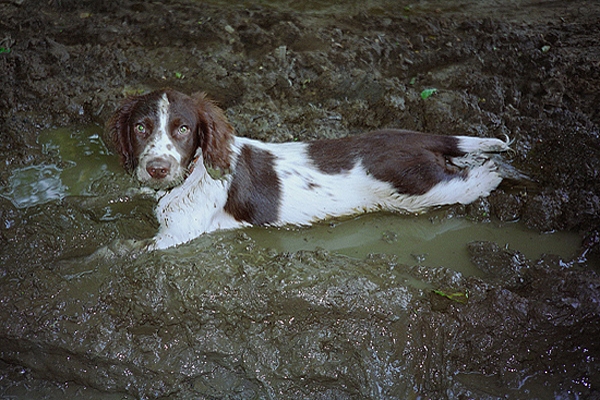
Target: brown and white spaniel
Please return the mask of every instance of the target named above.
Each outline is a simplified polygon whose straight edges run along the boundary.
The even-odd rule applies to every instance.
[[[253,225],[278,226],[287,224],[306,225],[325,218],[378,210],[386,210],[415,212],[437,205],[472,202],[481,196],[487,196],[502,181],[502,173],[488,153],[508,151],[508,143],[499,139],[435,135],[402,130],[382,130],[362,135],[303,143],[266,143],[237,136],[221,110],[203,94],[190,96],[171,90],[159,90],[144,95],[127,98],[107,124],[108,142],[120,156],[123,166],[145,186],[156,189],[159,196],[156,214],[161,227],[148,248],[162,249],[187,242],[207,232]]]

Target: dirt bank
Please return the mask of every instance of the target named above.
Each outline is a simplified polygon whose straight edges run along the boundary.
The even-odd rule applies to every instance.
[[[322,253],[274,254],[257,250],[248,260],[239,254],[253,243],[234,233],[203,239],[191,249],[204,252],[201,264],[190,249],[126,260],[86,265],[63,259],[86,254],[120,236],[124,230],[150,236],[153,227],[152,204],[143,201],[112,212],[119,218],[109,219],[78,197],[22,210],[0,196],[1,319],[7,328],[0,336],[1,395],[22,394],[26,388],[74,384],[97,391],[143,397],[190,397],[355,398],[458,397],[493,398],[507,395],[600,396],[600,281],[596,262],[558,259],[552,255],[533,261],[489,243],[472,243],[472,260],[487,274],[485,279],[463,277],[443,269],[429,271],[400,265],[385,257],[359,261]],[[216,2],[54,1],[11,0],[0,2],[0,183],[6,187],[14,170],[53,159],[36,140],[40,132],[51,127],[103,124],[125,94],[167,86],[190,93],[201,89],[220,102],[240,135],[271,141],[302,140],[347,135],[387,126],[441,133],[513,138],[509,162],[533,179],[528,185],[507,185],[473,206],[451,208],[452,214],[522,221],[537,231],[570,230],[580,233],[588,260],[597,260],[600,233],[600,47],[598,43],[600,4],[583,1],[547,4],[533,1],[495,2],[369,2],[338,6],[323,2],[293,5],[220,5]],[[123,178],[96,184],[99,195],[122,194],[129,183]],[[428,290],[443,287],[470,294],[468,303],[457,302]],[[421,98],[422,90],[438,89],[430,98]]]

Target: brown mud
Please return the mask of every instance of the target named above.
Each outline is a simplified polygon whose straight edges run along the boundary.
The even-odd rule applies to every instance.
[[[244,233],[230,232],[207,237],[175,251],[109,261],[79,258],[123,235],[146,238],[155,230],[151,200],[113,202],[102,208],[88,197],[120,198],[132,182],[122,175],[95,183],[92,196],[70,198],[22,209],[0,196],[0,322],[0,397],[127,396],[134,398],[600,398],[600,282],[598,260],[600,236],[600,3],[584,1],[559,2],[515,1],[349,2],[345,7],[327,2],[276,3],[174,1],[4,0],[0,4],[0,186],[6,187],[14,170],[53,160],[37,141],[40,132],[55,127],[103,124],[124,95],[167,86],[190,93],[201,89],[217,100],[240,135],[271,141],[306,140],[347,135],[389,126],[438,133],[510,138],[515,141],[508,162],[533,179],[526,185],[509,183],[471,207],[448,207],[448,214],[520,222],[540,232],[573,230],[582,236],[581,257],[568,261],[549,254],[536,261],[487,241],[469,244],[472,261],[486,276],[466,278],[448,269],[400,265],[387,255],[357,260],[321,251],[282,253],[259,249]],[[438,89],[430,98],[422,99],[422,90]]]

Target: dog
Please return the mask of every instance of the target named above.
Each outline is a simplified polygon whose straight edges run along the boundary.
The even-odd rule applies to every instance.
[[[419,212],[434,206],[470,203],[494,190],[503,179],[502,171],[492,154],[509,151],[509,140],[428,134],[411,131],[390,129],[336,139],[326,139],[309,142],[267,143],[238,136],[220,108],[202,92],[189,96],[169,88],[142,95],[127,97],[107,123],[106,133],[108,146],[118,153],[123,167],[137,178],[142,185],[156,190],[158,197],[156,216],[160,225],[157,234],[147,245],[150,250],[163,249],[185,243],[207,232],[253,226],[306,225],[329,218],[381,210]]]

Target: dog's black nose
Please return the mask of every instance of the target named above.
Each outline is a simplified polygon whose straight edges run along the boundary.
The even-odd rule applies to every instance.
[[[161,158],[157,158],[152,160],[148,162],[146,166],[146,170],[151,177],[155,179],[163,179],[169,174],[171,166],[167,160]]]

